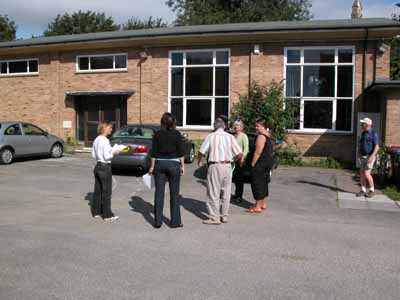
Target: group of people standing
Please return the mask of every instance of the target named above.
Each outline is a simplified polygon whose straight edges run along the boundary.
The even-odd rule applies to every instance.
[[[198,156],[198,165],[202,166],[202,159],[206,157],[207,171],[207,207],[209,219],[203,221],[204,224],[215,225],[228,222],[229,209],[231,200],[235,202],[241,202],[243,197],[244,177],[243,172],[246,161],[251,161],[251,188],[256,203],[246,211],[251,214],[260,213],[267,208],[268,185],[273,164],[273,143],[265,120],[257,119],[255,125],[257,133],[254,154],[249,158],[249,138],[244,132],[244,125],[242,121],[235,121],[232,127],[233,134],[229,133],[227,122],[220,116],[214,123],[214,130],[205,139],[200,148]],[[154,227],[159,229],[162,225],[165,188],[166,182],[168,182],[170,192],[171,228],[183,227],[180,211],[179,194],[181,176],[185,175],[184,162],[184,151],[182,135],[176,129],[176,118],[170,113],[164,113],[161,119],[161,129],[153,135],[149,174],[154,175],[155,185],[154,208]],[[119,218],[111,210],[111,158],[119,153],[113,150],[106,136],[112,133],[112,124],[104,123],[99,126],[99,136],[94,140],[92,154],[97,162],[94,170],[95,180],[95,189],[92,206],[93,217],[101,217],[106,220],[114,220]],[[235,194],[231,195],[232,181],[236,185]]]

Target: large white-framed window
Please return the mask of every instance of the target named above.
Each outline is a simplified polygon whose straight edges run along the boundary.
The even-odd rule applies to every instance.
[[[29,58],[29,59],[7,60],[0,61],[0,76],[8,76],[29,75],[35,75],[39,74],[39,59],[37,58]]]
[[[178,127],[186,129],[210,129],[216,117],[220,115],[224,115],[229,116],[230,104],[230,49],[204,49],[192,50],[175,50],[169,52],[169,94],[168,109],[177,119],[177,123]]]
[[[80,55],[76,57],[76,72],[79,73],[107,72],[124,71],[128,70],[128,53],[118,53],[116,54],[107,54],[85,55]]]
[[[287,101],[287,105],[294,105],[295,109],[294,118],[295,122],[291,131],[312,132],[326,132],[349,133],[353,133],[354,97],[355,67],[355,46],[328,46],[326,47],[291,47],[285,48],[284,55],[284,70],[285,86],[284,90]]]

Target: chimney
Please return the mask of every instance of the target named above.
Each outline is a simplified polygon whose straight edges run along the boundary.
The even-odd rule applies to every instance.
[[[355,0],[353,5],[352,7],[352,11],[351,18],[354,19],[358,19],[362,18],[362,8],[361,1],[359,0]]]

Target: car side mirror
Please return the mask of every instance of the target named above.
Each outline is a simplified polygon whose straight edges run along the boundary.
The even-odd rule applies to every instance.
[[[45,135],[47,137],[49,134],[46,130],[44,133],[44,137]]]

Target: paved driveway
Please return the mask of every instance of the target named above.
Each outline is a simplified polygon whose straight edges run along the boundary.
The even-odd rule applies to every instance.
[[[152,194],[143,187],[139,178],[122,174],[114,177],[113,209],[122,217],[117,222],[108,222],[90,218],[88,202],[93,183],[92,172],[93,161],[85,157],[69,157],[58,160],[34,160],[18,162],[9,166],[0,166],[0,300],[17,299],[141,299],[145,300],[176,299],[222,300],[227,299],[400,299],[400,214],[395,212],[346,209],[338,208],[336,181],[338,172],[312,169],[282,168],[274,173],[271,187],[270,207],[267,213],[260,215],[247,215],[243,206],[232,206],[229,224],[218,226],[207,226],[200,223],[206,212],[204,182],[192,176],[195,170],[194,166],[188,166],[182,185],[182,209],[184,229],[171,229],[164,225],[159,231],[152,227]],[[244,207],[251,201],[250,188],[246,185]],[[168,219],[169,211],[167,206],[164,213]]]

